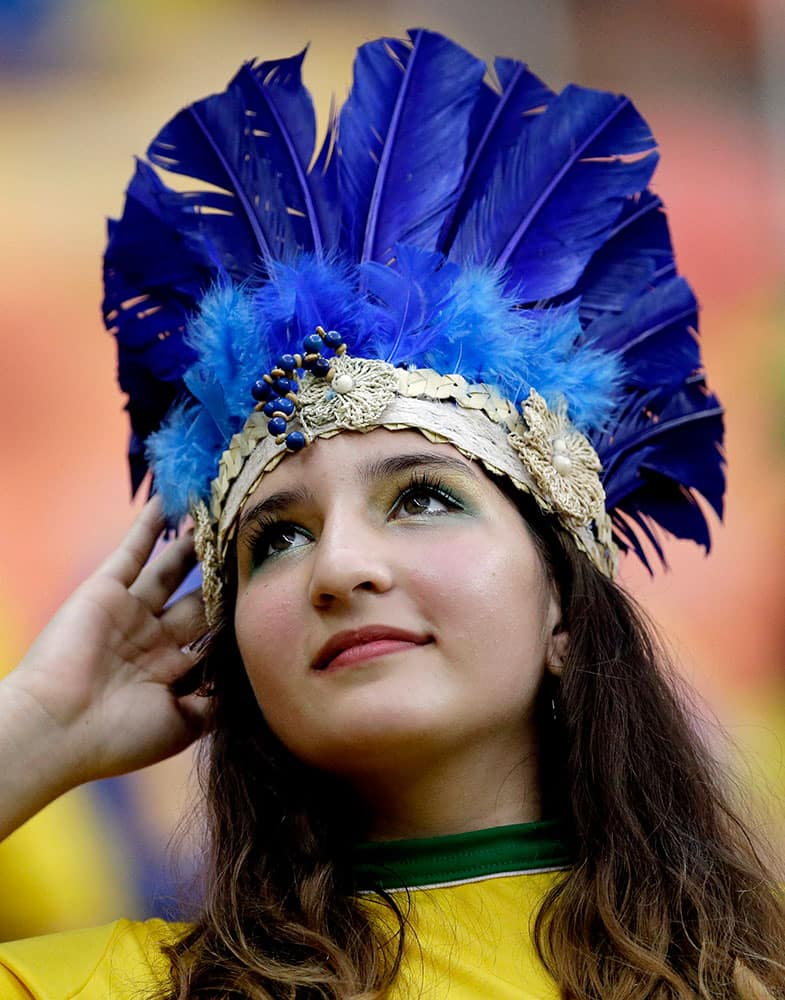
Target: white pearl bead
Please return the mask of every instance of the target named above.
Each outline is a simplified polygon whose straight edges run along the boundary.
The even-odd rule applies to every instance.
[[[557,453],[553,455],[552,462],[553,466],[560,475],[565,475],[570,472],[572,463],[568,455],[563,453]]]
[[[557,454],[566,454],[567,450],[567,446],[565,440],[561,437],[557,437],[553,442],[553,452]]]
[[[351,391],[354,387],[354,381],[351,375],[344,373],[336,375],[332,380],[331,387],[337,394],[345,394]]]

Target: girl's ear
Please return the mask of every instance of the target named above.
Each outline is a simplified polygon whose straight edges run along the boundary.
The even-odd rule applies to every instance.
[[[548,641],[546,653],[546,667],[550,673],[557,677],[561,676],[566,659],[569,643],[569,634],[559,621],[554,627]]]

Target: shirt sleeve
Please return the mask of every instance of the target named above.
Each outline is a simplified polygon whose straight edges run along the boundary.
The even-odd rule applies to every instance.
[[[161,950],[162,946],[173,943],[185,929],[185,925],[171,924],[156,919],[143,922],[123,920],[102,927],[17,941],[0,946],[0,996],[5,1000],[110,1000],[134,1000],[160,989],[168,979],[168,962]]]

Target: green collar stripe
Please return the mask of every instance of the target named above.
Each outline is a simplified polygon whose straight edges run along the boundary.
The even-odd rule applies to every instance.
[[[567,867],[571,860],[566,844],[561,837],[559,824],[551,819],[433,838],[363,843],[355,847],[353,867],[359,889],[381,888],[386,890],[423,887],[516,873]]]

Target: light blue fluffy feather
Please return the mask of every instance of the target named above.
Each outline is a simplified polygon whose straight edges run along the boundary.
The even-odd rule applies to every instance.
[[[294,263],[269,262],[266,267],[268,279],[254,291],[254,307],[257,326],[261,333],[256,369],[258,373],[269,369],[282,352],[301,352],[303,339],[320,325],[326,330],[337,329],[359,354],[369,332],[373,331],[379,310],[358,292],[356,270],[335,257],[319,261],[311,254],[303,254]]]
[[[218,284],[204,297],[198,314],[189,325],[186,341],[197,353],[198,359],[185,374],[183,379],[188,390],[208,411],[219,430],[227,441],[242,425],[248,414],[248,373],[258,369],[261,340],[259,328],[254,315],[253,304],[245,288],[235,286],[226,281]]]
[[[147,459],[155,473],[156,490],[161,497],[167,523],[174,527],[186,514],[193,501],[209,497],[210,484],[217,472],[218,460],[227,440],[211,417],[207,409],[196,402],[188,400],[176,404],[169,412],[160,429],[149,437],[146,444]]]

